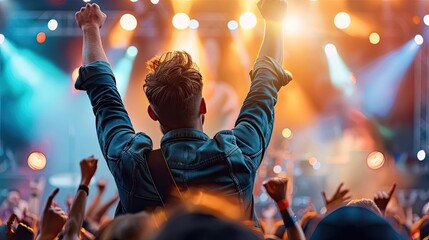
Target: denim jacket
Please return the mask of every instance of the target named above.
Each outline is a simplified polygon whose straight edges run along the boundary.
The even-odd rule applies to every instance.
[[[253,69],[250,73],[251,79],[251,85],[250,90],[244,102],[234,128],[218,132],[212,139],[203,132],[195,129],[175,129],[168,132],[162,137],[161,147],[173,176],[181,191],[185,191],[190,188],[200,188],[226,196],[236,197],[242,204],[246,219],[255,221],[257,226],[257,220],[253,207],[253,191],[255,175],[268,145],[273,130],[274,112],[278,90],[292,79],[290,74],[271,58],[263,57],[257,60]],[[146,159],[147,155],[152,149],[152,139],[144,133],[135,133],[116,86],[114,75],[109,64],[102,61],[97,61],[81,67],[75,87],[80,90],[86,90],[92,105],[96,120],[96,127],[100,146],[109,168],[114,177],[118,190],[120,198],[116,214],[127,213],[134,213],[161,205],[148,170]]]

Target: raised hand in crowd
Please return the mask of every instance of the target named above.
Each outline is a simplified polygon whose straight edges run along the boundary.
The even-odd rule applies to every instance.
[[[268,194],[276,203],[282,217],[286,230],[287,235],[289,240],[306,239],[304,234],[301,228],[297,222],[293,212],[289,205],[289,203],[286,197],[288,178],[283,178],[276,177],[270,179],[266,182],[263,185],[266,190]]]
[[[59,191],[57,187],[49,196],[42,214],[39,227],[39,233],[36,239],[39,240],[51,240],[57,237],[58,233],[60,233],[67,219],[65,212],[60,208],[53,205],[53,200]]]
[[[87,197],[89,193],[89,186],[90,182],[96,171],[97,167],[98,160],[93,157],[95,156],[91,156],[84,159],[80,162],[81,176],[81,182],[74,200],[66,223],[65,224],[64,236],[63,240],[69,240],[73,239],[80,240],[81,229],[85,214],[85,208]]]
[[[380,192],[375,193],[374,197],[374,201],[377,206],[380,210],[383,215],[384,215],[388,204],[391,199],[396,187],[396,184],[394,184],[388,193],[383,191],[378,191]]]
[[[344,183],[340,183],[333,196],[329,198],[327,197],[325,191],[322,192],[322,196],[325,204],[327,214],[342,206],[346,204],[347,201],[351,199],[351,195],[348,195],[349,191],[349,189],[342,189],[344,185]]]

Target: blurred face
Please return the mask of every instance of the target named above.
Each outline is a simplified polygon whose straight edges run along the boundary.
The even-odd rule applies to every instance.
[[[20,199],[20,194],[16,191],[10,191],[8,194],[7,199],[8,203],[12,206],[14,207],[18,207]]]

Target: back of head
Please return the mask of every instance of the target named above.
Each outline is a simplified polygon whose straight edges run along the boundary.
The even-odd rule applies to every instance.
[[[368,240],[374,240],[385,239],[394,240],[405,239],[397,233],[390,225],[390,224],[379,215],[366,208],[354,206],[344,206],[334,211],[321,220],[310,239],[313,240],[335,240],[340,239],[359,240],[363,239]]]
[[[161,124],[166,124],[174,127],[176,125],[187,125],[193,119],[199,117],[199,111],[202,95],[202,77],[196,65],[192,61],[192,57],[186,52],[182,51],[166,52],[161,57],[156,57],[146,63],[149,70],[145,80],[144,89],[146,95],[152,108],[157,116]]]
[[[148,239],[152,236],[154,229],[152,225],[151,220],[148,214],[142,212],[137,214],[130,214],[122,215],[116,218],[100,230],[96,235],[96,240],[117,240],[140,239]]]
[[[350,201],[347,205],[348,206],[355,206],[365,208],[374,212],[380,215],[381,216],[382,214],[380,210],[376,204],[372,199],[363,198],[361,199],[354,199]]]

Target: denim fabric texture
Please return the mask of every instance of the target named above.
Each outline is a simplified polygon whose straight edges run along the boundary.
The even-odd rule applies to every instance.
[[[161,147],[173,176],[181,191],[185,191],[191,188],[203,188],[208,191],[237,198],[242,204],[247,218],[253,220],[259,226],[253,207],[254,200],[252,194],[256,172],[262,160],[273,130],[274,112],[278,90],[292,79],[291,75],[272,59],[268,57],[262,57],[257,60],[253,69],[250,73],[251,81],[251,87],[241,109],[239,116],[233,129],[220,131],[212,139],[203,132],[195,129],[175,129],[168,132],[162,137]],[[79,73],[79,77],[75,85],[77,89],[87,91],[96,119],[96,128],[100,146],[109,168],[114,177],[120,197],[116,214],[133,213],[162,206],[151,179],[146,161],[147,154],[152,150],[152,139],[144,133],[135,133],[116,86],[114,75],[109,64],[102,61],[97,61],[81,67]]]

